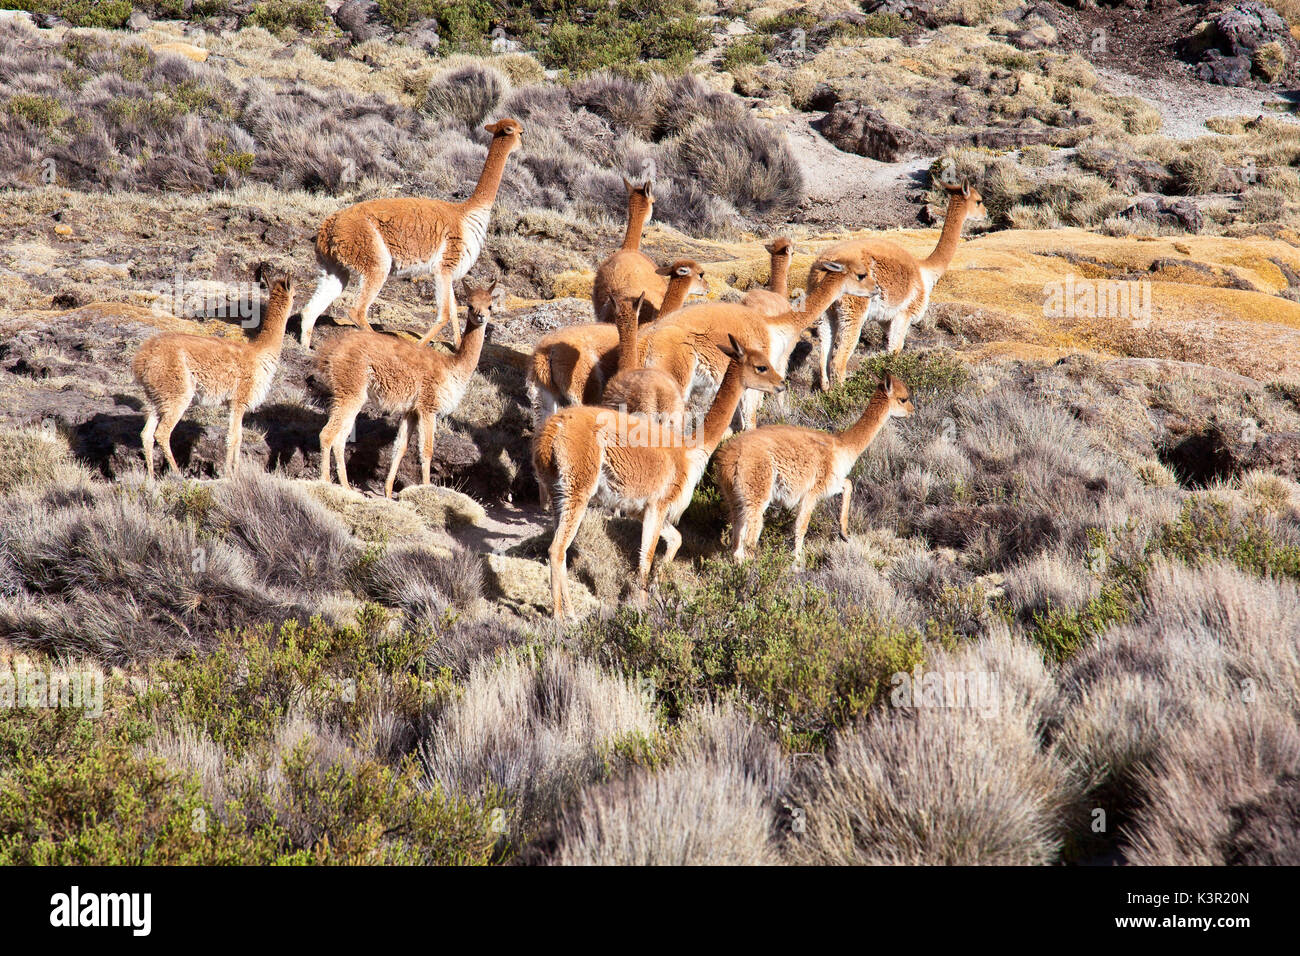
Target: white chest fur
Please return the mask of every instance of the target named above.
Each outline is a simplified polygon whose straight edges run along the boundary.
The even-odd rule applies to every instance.
[[[468,273],[477,260],[485,244],[491,209],[490,205],[469,210],[464,216],[461,225],[462,253],[459,262],[454,265],[453,278],[458,280]]]

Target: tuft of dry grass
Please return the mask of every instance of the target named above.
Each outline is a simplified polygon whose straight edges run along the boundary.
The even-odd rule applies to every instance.
[[[828,759],[816,763],[792,787],[786,800],[800,819],[783,846],[789,861],[799,864],[949,864],[1039,865],[1054,862],[1060,850],[1058,813],[1068,799],[1069,783],[1063,769],[1040,746],[1038,731],[1050,693],[1050,680],[1037,657],[1005,636],[983,641],[972,651],[937,657],[928,670],[941,674],[988,674],[996,688],[996,714],[965,707],[928,706],[885,710],[838,738]]]
[[[459,697],[445,708],[421,747],[429,783],[480,801],[491,792],[502,791],[512,802],[510,831],[518,839],[534,833],[586,784],[606,778],[615,745],[630,740],[652,740],[658,729],[655,711],[648,697],[622,676],[605,672],[596,663],[574,658],[557,649],[536,655],[514,654],[475,665]]]

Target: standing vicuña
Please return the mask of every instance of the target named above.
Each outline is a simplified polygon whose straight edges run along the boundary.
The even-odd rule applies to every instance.
[[[229,403],[230,410],[223,477],[232,477],[237,466],[242,437],[242,416],[262,403],[269,391],[279,361],[286,323],[290,314],[294,292],[291,279],[281,278],[273,283],[262,328],[251,342],[237,342],[222,338],[179,333],[163,333],[144,341],[134,356],[132,367],[136,382],[144,389],[149,407],[141,438],[150,482],[154,477],[153,441],[158,440],[173,471],[180,471],[171,447],[171,433],[197,394],[205,404]]]
[[[849,258],[847,263],[828,258],[815,263],[808,278],[808,291],[803,310],[788,310],[777,316],[765,316],[735,303],[707,302],[682,309],[654,324],[642,349],[644,364],[670,375],[688,399],[696,395],[705,401],[718,386],[728,362],[720,348],[730,336],[767,354],[780,375],[785,375],[791,354],[802,331],[816,324],[826,309],[843,294],[877,295],[869,270]],[[745,395],[737,427],[753,427],[762,396],[758,391]]]
[[[644,293],[646,300],[640,320],[644,322],[654,319],[659,313],[668,285],[663,269],[657,269],[654,261],[639,249],[645,224],[651,217],[655,199],[651,180],[636,187],[625,178],[624,183],[628,193],[628,215],[625,235],[622,246],[600,264],[593,281],[592,300],[595,317],[599,323],[614,321],[615,304],[621,299],[633,299]]]
[[[907,386],[888,373],[859,419],[840,434],[793,426],[765,426],[736,436],[720,448],[714,460],[718,484],[731,515],[735,559],[742,562],[748,550],[756,550],[765,512],[771,503],[797,510],[794,528],[795,567],[802,567],[804,538],[815,504],[836,494],[841,494],[840,537],[847,540],[852,484],[847,475],[890,417],[905,417],[914,411]]]
[[[873,269],[884,294],[877,302],[847,297],[828,313],[820,328],[821,364],[821,388],[825,390],[846,380],[848,360],[859,339],[864,324],[869,317],[880,323],[885,332],[887,352],[901,351],[911,324],[924,315],[935,283],[946,271],[954,255],[966,219],[986,217],[982,198],[977,190],[965,185],[948,187],[949,203],[940,239],[930,256],[920,261],[896,243],[883,239],[854,240],[838,244],[824,251],[821,256],[842,259],[846,255],[855,255],[862,263],[874,263]]]
[[[570,604],[567,586],[566,553],[593,498],[601,505],[642,516],[638,582],[643,595],[648,585],[654,555],[660,536],[666,539],[665,561],[671,563],[682,541],[675,526],[688,504],[714,450],[722,438],[745,388],[769,392],[782,388],[782,378],[762,352],[748,351],[733,339],[723,348],[730,360],[723,381],[701,427],[688,440],[677,430],[647,426],[647,418],[609,409],[580,406],[563,409],[551,416],[533,444],[533,462],[546,508],[553,502],[558,524],[549,551],[554,616],[561,617]]]
[[[372,395],[381,411],[401,415],[385,486],[385,495],[391,498],[396,474],[406,450],[410,425],[416,425],[423,483],[428,485],[438,415],[447,415],[458,407],[477,366],[496,287],[496,283],[484,290],[465,286],[468,310],[465,335],[453,354],[415,344],[395,336],[360,331],[348,332],[334,339],[317,363],[332,396],[330,417],[320,434],[322,481],[331,481],[331,452],[336,463],[340,485],[349,489],[344,457],[346,443],[360,409]]]
[[[638,341],[638,320],[644,301],[643,294],[634,301],[623,299],[616,304],[617,324],[620,337],[618,371],[605,387],[601,402],[603,406],[651,416],[661,423],[679,429],[683,428],[684,404],[681,390],[671,377],[659,369],[643,367],[640,363],[641,353]]]
[[[391,272],[404,276],[432,273],[438,310],[436,319],[419,343],[424,344],[450,323],[456,347],[460,342],[453,283],[469,273],[484,245],[491,211],[509,154],[521,144],[522,126],[514,119],[504,119],[485,127],[493,136],[478,184],[470,197],[461,204],[426,198],[382,198],[354,204],[325,219],[316,238],[316,255],[320,271],[317,287],[302,311],[301,345],[309,348],[313,326],[321,313],[343,292],[352,271],[361,274],[361,283],[349,317],[356,326],[372,332],[367,312]]]
[[[769,279],[765,288],[751,290],[741,299],[740,304],[762,314],[773,316],[779,315],[789,310],[788,273],[794,249],[793,243],[787,237],[778,237],[764,247],[770,255],[771,269]]]

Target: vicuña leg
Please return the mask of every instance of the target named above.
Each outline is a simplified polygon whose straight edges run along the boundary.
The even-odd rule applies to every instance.
[[[655,552],[664,526],[665,510],[660,506],[647,506],[642,518],[642,534],[639,561],[638,577],[640,589],[643,595],[648,589]]]
[[[845,478],[841,487],[841,502],[839,532],[840,538],[845,541],[849,540],[848,522],[850,511],[852,488],[851,479]]]
[[[337,397],[332,407],[330,417],[320,434],[322,469],[321,480],[327,483],[331,481],[331,453],[334,457],[340,484],[345,488],[350,488],[346,474],[345,453],[347,440],[355,424],[356,418],[365,402],[364,395],[350,401]]]
[[[421,461],[422,480],[424,485],[431,485],[431,463],[434,447],[437,419],[436,415],[419,412],[417,422]]]
[[[795,570],[802,570],[804,566],[804,556],[803,552],[804,540],[811,517],[816,504],[816,497],[810,493],[800,503],[796,517],[794,529],[794,562],[793,566]]]
[[[357,264],[362,276],[356,300],[349,314],[354,324],[368,331],[373,331],[368,321],[368,310],[375,300],[390,274],[393,264],[393,257],[376,233],[374,247],[367,262]]]
[[[404,414],[399,423],[396,437],[393,444],[390,466],[385,485],[385,496],[391,500],[396,476],[408,446],[408,437],[411,423],[416,417],[415,412]]]
[[[919,294],[915,300],[897,314],[890,323],[886,345],[887,351],[893,353],[901,351],[911,324],[923,314],[928,304],[928,297]]]
[[[159,416],[157,410],[151,406],[148,412],[145,425],[141,433],[142,442],[148,477],[151,483],[154,479],[154,447],[155,435],[159,422]]]
[[[223,477],[232,478],[236,476],[238,469],[240,450],[242,443],[242,423],[245,407],[241,403],[231,401],[226,447],[226,457]]]
[[[832,369],[832,379],[835,385],[843,384],[847,377],[847,364],[860,339],[862,330],[869,312],[870,300],[853,297],[847,297],[839,303],[840,319],[836,338],[833,344]]]
[[[453,345],[458,349],[460,344],[460,332],[456,319],[456,307],[454,291],[454,281],[449,271],[440,271],[435,277],[435,290],[437,302],[437,315],[429,329],[418,342],[421,346],[433,340],[449,322],[452,330]]]
[[[173,471],[179,475],[181,470],[175,458],[171,445],[172,432],[188,407],[193,397],[193,392],[189,392],[182,400],[164,408],[162,411],[156,433],[158,442],[162,447],[167,460]]]
[[[556,498],[559,514],[556,531],[549,550],[549,558],[554,618],[561,618],[571,610],[567,578],[567,551],[576,535],[586,511],[591,496],[595,490],[595,479],[589,479],[580,487],[571,488],[569,493]]]

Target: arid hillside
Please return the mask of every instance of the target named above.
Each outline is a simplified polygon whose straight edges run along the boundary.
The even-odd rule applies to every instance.
[[[1300,11],[1279,3],[1081,5],[957,0],[773,3],[565,4],[438,0],[101,3],[34,0],[0,21],[0,689],[66,673],[101,690],[97,715],[37,703],[0,710],[0,863],[187,863],[1262,864],[1300,861],[1295,815],[1300,749],[1300,132],[1292,107]],[[731,517],[714,472],[706,472],[680,520],[681,552],[656,564],[647,596],[635,586],[640,516],[591,507],[567,556],[575,616],[551,620],[551,515],[539,506],[527,372],[540,339],[591,318],[594,275],[624,236],[628,182],[654,182],[655,205],[640,246],[659,265],[687,257],[703,265],[708,301],[736,302],[769,279],[768,241],[789,237],[792,306],[819,256],[846,240],[884,237],[923,259],[940,241],[948,186],[967,183],[984,199],[901,352],[885,353],[883,329],[868,320],[842,385],[821,390],[815,325],[794,345],[784,400],[764,402],[758,424],[846,430],[892,375],[909,387],[914,414],[889,420],[853,467],[843,536],[838,496],[812,512],[803,567],[792,564],[793,514],[773,505],[755,557],[734,564]],[[470,198],[501,117],[522,123],[468,285],[503,289],[466,394],[433,431],[432,486],[422,485],[415,436],[383,498],[400,417],[370,400],[345,444],[352,491],[317,481],[331,398],[320,359],[348,334],[356,281],[323,314],[310,352],[299,344],[299,313],[319,278],[312,243],[322,220],[353,202],[385,197]],[[269,276],[292,277],[296,298],[266,400],[245,416],[239,476],[224,475],[227,408],[195,401],[171,436],[180,470],[146,481],[141,441],[150,399],[133,377],[132,355],[159,331],[245,345],[261,331]],[[376,330],[415,342],[436,313],[434,281],[389,277],[369,314]]]

